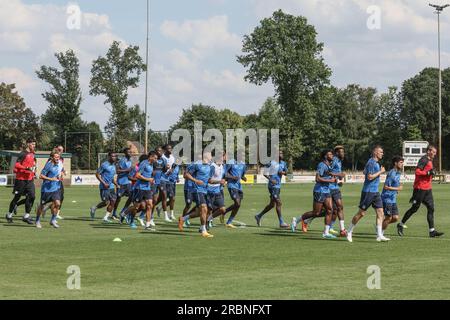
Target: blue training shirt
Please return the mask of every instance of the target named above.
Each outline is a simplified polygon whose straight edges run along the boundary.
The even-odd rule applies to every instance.
[[[175,164],[174,164],[172,168],[172,172],[171,173],[168,177],[169,182],[176,183],[179,179],[180,166]]]
[[[392,169],[387,175],[386,181],[385,182],[385,186],[389,187],[393,187],[397,188],[400,187],[400,183],[401,173],[395,169]],[[386,203],[393,204],[397,203],[397,197],[398,191],[387,190],[383,189],[382,196],[382,201]]]
[[[188,172],[196,179],[202,181],[204,185],[198,185],[194,183],[195,188],[195,192],[205,194],[207,194],[208,182],[211,177],[211,166],[208,162],[207,164],[201,163],[195,163],[190,167]]]
[[[370,159],[369,159],[366,165],[364,170],[365,180],[364,184],[363,189],[362,191],[368,193],[375,193],[379,192],[380,176],[379,176],[375,179],[371,181],[368,179],[368,175],[376,173],[380,171],[381,167],[379,163],[372,158]]]
[[[342,173],[342,162],[339,158],[335,156],[333,159],[333,160],[330,167],[333,174],[338,174]],[[337,182],[330,184],[329,185],[330,190],[339,190],[340,188]],[[340,177],[339,180],[342,180]]]
[[[129,161],[126,157],[122,157],[124,158],[121,158],[118,164],[118,168],[121,170],[126,170],[131,168],[132,164],[131,158]],[[121,185],[127,185],[131,183],[131,182],[129,179],[129,173],[127,172],[123,173],[118,174],[118,184]]]
[[[101,165],[97,172],[101,177],[105,183],[109,184],[109,189],[114,189],[114,177],[116,174],[116,166],[114,163],[112,164],[108,161],[104,161]],[[99,186],[101,190],[106,190],[105,186],[101,183],[100,182],[100,186]]]
[[[148,160],[144,160],[139,164],[139,168],[138,172],[145,178],[152,178],[154,168],[152,164],[150,164]],[[146,191],[151,190],[151,184],[150,182],[138,179],[136,183],[135,188],[138,190],[144,190]]]
[[[47,162],[45,166],[41,172],[41,174],[49,178],[53,178],[57,177],[61,174],[62,170],[61,165],[60,167],[59,163],[55,164],[53,162],[49,161],[50,162]],[[61,187],[61,185],[60,181],[54,181],[44,180],[42,186],[41,192],[49,193],[58,191]]]
[[[154,173],[153,173],[155,181],[155,185],[160,185],[162,176],[164,171],[167,164],[166,160],[162,157],[161,158],[156,160],[153,165],[153,169]]]
[[[324,161],[320,162],[317,168],[317,173],[321,178],[325,179],[330,180],[333,178],[329,173],[331,170],[330,166],[328,166]],[[321,193],[330,193],[330,189],[329,187],[330,183],[326,182],[316,182],[315,186],[314,187],[314,192]]]
[[[246,171],[246,167],[245,163],[238,163],[233,159],[228,162],[227,163],[225,167],[226,173],[227,173],[232,176],[239,177],[238,181],[235,181],[231,179],[228,179],[227,184],[228,188],[231,189],[237,189],[241,191],[242,191],[242,187],[241,180],[245,175]]]
[[[282,177],[281,172],[287,172],[287,165],[285,161],[282,161],[278,162],[274,160],[273,160],[265,167],[267,167],[269,172],[268,177],[269,175],[268,187],[269,189],[276,188],[278,189],[281,188],[281,183]],[[274,180],[277,182],[275,184],[271,181]]]
[[[184,190],[190,192],[196,191],[195,190],[195,186],[193,181],[186,179],[185,178],[184,185]],[[189,172],[190,168],[195,164],[193,163],[192,163],[185,166],[184,169],[185,172]]]

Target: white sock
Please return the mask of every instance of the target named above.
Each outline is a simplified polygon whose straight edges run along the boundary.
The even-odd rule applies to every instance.
[[[435,228],[431,228],[430,231],[430,232],[434,232],[435,230]]]
[[[204,232],[206,232],[207,231],[206,226],[207,225],[202,225],[201,227],[201,231]]]
[[[339,221],[340,225],[340,229],[341,231],[345,230],[345,225],[344,220],[341,220]]]
[[[348,233],[352,233],[354,229],[356,226],[357,225],[355,225],[352,223],[351,222],[349,229],[348,228]]]
[[[330,226],[328,225],[325,226],[325,230],[324,234],[327,235],[328,235],[330,230]]]
[[[377,233],[378,237],[382,237],[383,236],[382,225],[377,225]]]
[[[7,214],[8,218],[12,218],[13,217],[13,213],[9,213]]]
[[[166,218],[168,218],[168,214],[167,211],[164,211],[164,214]]]
[[[146,222],[146,228],[149,228],[150,226],[150,222]]]
[[[22,217],[25,219],[27,219],[31,216],[30,215],[29,213],[24,213],[26,214]]]
[[[108,220],[109,216],[111,216],[111,213],[110,212],[106,212],[106,214],[104,218],[104,220]]]
[[[173,215],[174,217],[174,210],[171,210],[170,212],[172,217]]]

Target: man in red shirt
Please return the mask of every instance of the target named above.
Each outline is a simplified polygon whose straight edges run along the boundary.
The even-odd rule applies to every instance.
[[[35,199],[35,187],[34,182],[36,167],[36,160],[35,156],[36,140],[30,137],[26,142],[27,146],[25,150],[21,152],[14,167],[14,173],[16,174],[13,192],[14,197],[9,206],[9,213],[6,214],[6,219],[9,223],[13,222],[14,209],[22,196],[26,196],[25,207],[25,214],[22,219],[25,222],[29,224],[33,224],[33,221],[30,215]]]
[[[403,236],[406,223],[415,212],[416,214],[422,203],[426,206],[428,212],[427,215],[427,219],[429,227],[429,235],[431,238],[440,237],[445,234],[437,231],[434,227],[434,201],[432,191],[432,180],[436,173],[433,166],[433,159],[435,158],[437,151],[436,147],[430,145],[427,150],[427,155],[426,155],[420,159],[416,169],[413,195],[410,201],[412,203],[412,207],[406,212],[401,222],[397,225],[397,229],[399,236]]]

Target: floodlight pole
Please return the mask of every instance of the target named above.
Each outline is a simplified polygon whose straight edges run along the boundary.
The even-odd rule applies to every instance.
[[[144,149],[146,155],[148,152],[148,130],[149,132],[148,123],[148,73],[149,67],[148,63],[149,47],[149,0],[147,0],[146,15],[146,70],[145,91],[145,140],[144,145],[145,143]]]
[[[439,148],[439,173],[442,173],[442,80],[441,59],[441,54],[440,31],[440,15],[445,8],[450,6],[449,4],[441,6],[432,4],[428,4],[434,8],[438,18],[438,57],[439,79]]]

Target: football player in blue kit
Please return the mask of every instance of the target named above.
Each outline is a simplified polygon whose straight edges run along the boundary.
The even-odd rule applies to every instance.
[[[281,183],[282,177],[286,175],[288,170],[286,163],[284,160],[284,156],[282,151],[280,151],[278,161],[273,160],[266,166],[264,175],[268,180],[268,188],[270,199],[269,203],[260,213],[255,216],[256,222],[258,226],[261,226],[261,221],[264,215],[270,211],[275,207],[279,222],[279,226],[284,229],[289,228],[289,225],[285,223],[282,214],[281,210],[282,204],[280,196],[281,190]]]

